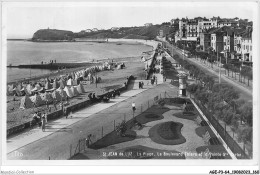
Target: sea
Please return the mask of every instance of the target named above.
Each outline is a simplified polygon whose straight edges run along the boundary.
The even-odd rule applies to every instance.
[[[110,42],[105,43],[93,42],[41,42],[19,41],[7,41],[7,65],[11,65],[15,66],[23,64],[41,64],[41,62],[48,63],[52,60],[56,60],[57,63],[64,63],[87,62],[95,60],[100,60],[110,58],[110,59],[115,58],[128,57],[141,56],[143,52],[151,51],[153,48],[150,46],[138,43],[120,43]],[[7,68],[7,82],[11,82],[30,77],[35,76],[51,73],[51,70],[41,69],[29,69],[11,68]]]

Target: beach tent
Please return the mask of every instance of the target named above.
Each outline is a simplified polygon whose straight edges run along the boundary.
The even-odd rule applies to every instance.
[[[66,100],[66,99],[68,96],[66,92],[64,91],[65,90],[60,88],[57,90],[60,94],[62,99],[65,100]]]
[[[47,89],[47,90],[52,88],[50,82],[48,80],[45,84],[45,89]]]
[[[20,92],[23,87],[22,84],[18,84],[17,87],[17,88]]]
[[[9,95],[13,95],[13,91],[15,87],[12,83],[11,85],[8,85],[7,90]]]
[[[66,84],[65,80],[61,79],[60,79],[59,83],[59,87],[63,89],[66,85]]]
[[[28,84],[26,87],[26,89],[30,96],[32,93],[33,88],[31,84]]]
[[[47,100],[48,103],[52,103],[53,101],[53,99],[51,95],[49,95],[51,94],[46,92],[44,93],[43,93],[40,95],[42,100],[46,102]]]
[[[72,79],[75,79],[75,75],[73,71],[71,74]]]
[[[62,98],[59,92],[55,90],[54,92],[53,90],[52,97],[52,98],[56,100],[57,101],[61,101],[62,99]]]
[[[33,107],[33,103],[30,98],[26,95],[25,96],[21,98],[20,104],[20,108],[22,109],[31,108]]]
[[[71,86],[71,90],[74,96],[76,96],[80,95],[78,91],[77,92],[77,88],[73,86],[72,88]]]
[[[30,94],[26,88],[27,87],[23,87],[21,90],[21,92],[24,92],[24,94],[29,96]]]
[[[37,87],[35,87],[30,91],[33,92],[37,92],[37,90],[38,92]]]
[[[44,101],[41,99],[40,95],[36,94],[35,95],[30,97],[31,101],[35,104],[36,107],[40,106],[44,104]]]
[[[35,87],[36,89],[37,87],[37,91],[39,91],[43,90],[43,89],[40,84],[36,84]]]
[[[73,84],[73,80],[71,78],[67,81],[67,85],[72,86]]]
[[[52,87],[54,88],[52,89],[58,89],[59,88],[59,84],[56,79],[54,79]]]
[[[82,84],[80,84],[77,86],[77,90],[80,94],[85,92],[84,88]]]
[[[21,92],[16,86],[13,90],[13,94],[19,96],[21,96]]]
[[[66,86],[65,85],[64,91],[66,92],[67,96],[71,98],[72,96],[73,98],[73,94],[71,90],[71,89]]]

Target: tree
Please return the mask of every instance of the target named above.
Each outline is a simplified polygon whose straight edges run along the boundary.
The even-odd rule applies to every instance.
[[[190,84],[192,85],[188,85],[187,90],[192,93],[194,93],[198,90],[201,90],[201,86],[200,86],[197,84]]]
[[[231,108],[227,108],[223,110],[223,121],[228,125],[230,125],[231,124],[233,119],[235,118],[235,114],[233,110]]]
[[[119,124],[116,128],[116,130],[117,134],[121,136],[122,137],[124,137],[127,130],[127,126],[125,121],[123,119],[122,123]]]
[[[242,118],[243,121],[250,126],[252,126],[253,122],[253,118],[252,118],[253,116],[252,105],[244,104],[246,105],[241,106],[239,110],[240,110]]]
[[[253,134],[252,131],[253,133],[252,127],[248,126],[243,128],[238,129],[238,140],[239,142],[243,141],[244,143],[251,142],[252,144],[252,138]]]
[[[198,100],[200,100],[203,105],[207,103],[208,101],[208,93],[202,90],[198,90],[200,91],[196,91],[195,95]]]

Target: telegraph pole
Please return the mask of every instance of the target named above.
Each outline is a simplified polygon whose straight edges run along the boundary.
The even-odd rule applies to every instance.
[[[220,57],[219,70],[219,85],[221,82],[221,57]],[[218,45],[217,47],[217,60],[218,58]]]

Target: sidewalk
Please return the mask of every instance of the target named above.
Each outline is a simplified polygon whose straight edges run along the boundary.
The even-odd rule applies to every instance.
[[[56,132],[62,131],[73,132],[72,129],[68,128],[67,127],[80,121],[83,119],[87,118],[94,114],[99,112],[112,106],[123,101],[144,91],[148,89],[136,89],[134,90],[130,90],[121,94],[121,96],[111,100],[109,103],[98,103],[89,107],[83,109],[79,111],[72,114],[72,119],[69,115],[68,120],[64,117],[61,118],[47,123],[45,132],[44,132],[39,128],[37,127],[29,131],[23,133],[19,135],[7,139],[7,153],[10,153],[33,142],[40,140],[40,139],[48,136]]]

